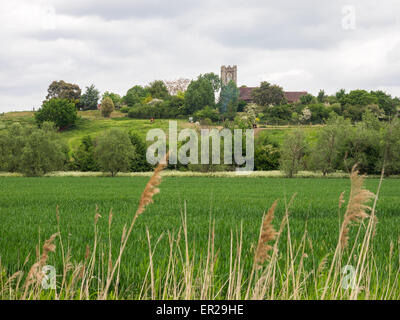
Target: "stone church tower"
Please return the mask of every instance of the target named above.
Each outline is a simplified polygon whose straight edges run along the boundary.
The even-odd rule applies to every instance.
[[[233,81],[237,86],[237,66],[235,65],[233,66],[222,66],[221,69],[221,77],[222,85],[226,85],[231,81]]]

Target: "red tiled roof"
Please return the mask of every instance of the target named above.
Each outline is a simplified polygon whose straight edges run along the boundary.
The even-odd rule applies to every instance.
[[[251,102],[253,99],[251,94],[254,89],[256,89],[256,87],[240,87],[239,90],[239,99],[247,102]],[[289,103],[293,103],[299,101],[300,97],[305,95],[308,93],[305,91],[301,91],[299,92],[284,92],[285,96],[285,97]]]

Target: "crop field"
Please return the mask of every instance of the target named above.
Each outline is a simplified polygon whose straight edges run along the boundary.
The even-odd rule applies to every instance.
[[[263,214],[278,199],[273,225],[278,231],[288,205],[289,223],[282,233],[278,248],[278,266],[276,271],[281,283],[276,284],[277,292],[284,286],[287,267],[291,260],[301,264],[300,273],[304,274],[321,266],[321,279],[327,278],[329,264],[338,242],[340,224],[343,219],[344,209],[338,210],[339,195],[344,191],[344,199],[348,201],[350,190],[350,179],[320,179],[250,178],[168,177],[163,178],[159,192],[135,224],[122,257],[119,273],[119,298],[176,298],[180,294],[162,293],[163,281],[170,267],[169,260],[172,239],[185,238],[183,243],[176,242],[183,257],[175,265],[177,282],[190,264],[193,276],[205,267],[201,264],[209,254],[211,233],[213,256],[213,284],[207,297],[230,298],[228,280],[232,274],[232,253],[236,255],[237,247],[241,248],[242,279],[240,283],[245,286],[252,271],[255,247],[258,240]],[[0,265],[5,273],[12,274],[19,270],[28,271],[36,259],[37,251],[46,239],[58,231],[56,210],[58,206],[59,225],[63,248],[57,240],[55,253],[50,253],[47,264],[54,265],[59,275],[65,265],[63,251],[67,251],[72,265],[87,259],[88,251],[93,250],[95,237],[98,250],[98,261],[104,260],[110,249],[113,257],[118,255],[124,224],[129,225],[139,203],[140,196],[149,177],[56,177],[38,178],[0,177]],[[388,179],[383,181],[376,210],[378,222],[372,243],[374,252],[370,288],[381,294],[389,282],[396,286],[399,280],[388,279],[390,267],[393,273],[399,268],[399,256],[398,243],[400,231],[400,179]],[[367,224],[361,224],[361,228],[355,227],[350,230],[349,248],[343,254],[349,257],[349,265],[358,263],[352,257],[359,248],[351,249],[359,231],[363,234]],[[320,298],[313,290],[317,283],[311,274],[301,284],[301,298]],[[94,293],[105,272],[100,262],[94,266],[97,277],[92,283]],[[378,187],[379,179],[365,179],[365,187],[375,193]],[[112,225],[109,224],[109,213],[112,208]],[[193,283],[193,292],[201,285]],[[97,216],[95,225],[96,206],[101,217]],[[328,260],[327,267],[323,269],[324,259]]]

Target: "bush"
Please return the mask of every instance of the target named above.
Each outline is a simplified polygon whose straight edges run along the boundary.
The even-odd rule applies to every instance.
[[[269,140],[268,136],[261,136],[256,143],[254,155],[255,159],[254,158],[255,164],[255,170],[261,171],[278,170],[279,166],[280,155],[279,146],[275,143]]]
[[[72,157],[73,159],[72,168],[81,171],[85,172],[90,171],[99,171],[99,166],[95,160],[94,151],[94,143],[93,139],[89,136],[82,137],[81,143],[78,149],[73,153]]]
[[[129,135],[125,132],[115,128],[114,128],[107,132],[106,132],[97,138],[96,145],[94,151],[95,155],[95,159],[103,172],[110,172],[113,177],[119,172],[124,171],[128,171],[132,160],[134,158],[135,152],[134,148],[131,143]]]
[[[207,105],[204,109],[197,111],[194,115],[195,120],[197,121],[206,119],[210,119],[210,120],[215,122],[219,120],[220,116],[220,114],[218,110],[210,107],[208,106]]]
[[[129,114],[128,113],[130,109],[128,106],[124,106],[120,108],[120,112],[123,113]]]
[[[130,165],[130,171],[135,172],[143,172],[150,171],[152,170],[152,166],[147,162],[146,155],[146,149],[147,151],[146,145],[139,136],[138,134],[131,131],[129,134],[130,141],[133,146],[135,150],[135,152]]]
[[[64,129],[70,127],[74,125],[78,117],[76,108],[74,103],[66,99],[52,98],[52,99],[45,101],[42,106],[34,115],[36,121],[39,126],[44,122],[48,121],[53,122],[58,129]]]
[[[288,134],[285,138],[281,147],[281,154],[280,167],[290,179],[295,174],[301,169],[303,164],[303,160],[307,150],[307,145],[303,131],[300,129],[296,129]]]
[[[136,104],[135,106],[130,109],[128,113],[128,117],[138,119],[160,118],[159,110],[157,110],[157,106],[152,105],[148,105]]]
[[[66,145],[60,141],[52,123],[44,122],[41,129],[28,127],[23,127],[19,124],[14,124],[9,128],[0,134],[0,150],[1,170],[12,172],[19,172],[29,176],[40,176],[52,171],[58,170],[62,170],[68,158],[68,149]]]
[[[102,116],[108,118],[114,110],[114,104],[111,98],[109,97],[107,97],[102,101],[101,106],[101,110]]]

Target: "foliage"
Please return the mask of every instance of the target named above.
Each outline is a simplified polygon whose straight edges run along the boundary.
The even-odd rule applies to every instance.
[[[219,120],[220,116],[220,114],[218,110],[217,109],[207,106],[203,109],[198,111],[194,114],[194,118],[196,121],[203,120],[207,118],[211,120],[211,122],[215,122]]]
[[[52,171],[63,169],[67,158],[67,147],[59,140],[59,136],[55,133],[53,124],[48,122],[44,122],[41,129],[30,127],[23,127],[19,124],[14,124],[8,129],[0,133],[0,159],[1,161],[0,170],[5,170],[11,172],[19,172],[29,176],[40,176]]]
[[[147,89],[149,93],[152,97],[156,99],[160,99],[164,100],[169,98],[169,94],[168,89],[163,80],[156,80],[152,82],[151,82],[148,87]]]
[[[214,107],[215,103],[215,99],[214,90],[212,85],[210,81],[204,78],[200,77],[197,80],[191,81],[185,94],[185,100],[184,105],[186,114],[193,114],[197,111],[202,109],[206,106]]]
[[[130,171],[135,172],[141,172],[150,171],[152,170],[152,166],[147,162],[146,155],[146,149],[147,151],[146,145],[139,135],[133,131],[129,131],[129,136],[131,143],[135,150],[135,152],[132,158],[130,165]]]
[[[344,120],[343,117],[336,116],[332,116],[328,121],[327,125],[318,132],[317,143],[313,149],[311,158],[312,164],[316,170],[321,170],[324,176],[328,173],[333,172],[337,169],[338,164],[340,161],[339,154],[340,148],[348,135],[351,128],[349,121]]]
[[[221,114],[227,113],[227,112],[231,114],[235,114],[237,111],[239,103],[239,91],[236,85],[233,81],[231,81],[226,85],[222,85],[221,91],[218,104],[218,108]]]
[[[286,101],[283,89],[277,85],[272,85],[265,81],[260,83],[260,87],[257,88],[252,91],[252,96],[254,100],[255,103],[261,106],[267,106],[271,104],[274,105],[278,105],[286,103]]]
[[[105,92],[104,92],[102,96],[102,100],[103,100],[108,97],[112,99],[115,108],[118,109],[122,108],[123,106],[123,100],[120,95],[112,92],[107,91]]]
[[[259,138],[256,142],[254,158],[255,170],[261,171],[278,170],[279,168],[280,153],[278,145],[270,140],[268,136]]]
[[[303,164],[303,160],[305,155],[307,151],[307,143],[305,139],[305,136],[303,131],[299,129],[295,129],[286,136],[281,147],[281,152],[280,167],[290,179],[302,168]]]
[[[142,102],[146,97],[149,93],[147,89],[143,88],[142,86],[136,85],[128,90],[125,96],[123,97],[123,101],[128,107],[132,107],[137,104]]]
[[[81,143],[78,149],[74,152],[72,156],[73,160],[72,165],[74,169],[85,172],[88,171],[99,171],[99,165],[96,163],[94,153],[94,142],[91,136],[87,135],[82,138]]]
[[[81,95],[81,90],[78,85],[74,84],[68,83],[62,80],[58,81],[54,81],[49,85],[48,92],[46,99],[49,100],[55,98],[63,99],[67,99],[71,101],[76,102],[80,99]]]
[[[39,126],[46,121],[53,122],[58,129],[65,129],[74,125],[78,117],[76,108],[74,103],[67,99],[52,98],[51,100],[44,101],[42,107],[34,114],[36,122]]]
[[[131,164],[131,162],[135,154],[135,150],[131,142],[129,135],[125,132],[115,128],[112,129],[104,133],[97,138],[94,150],[96,162],[99,164],[100,169],[104,172],[110,172],[113,177],[119,172],[128,170]]]
[[[111,114],[114,110],[114,105],[112,99],[108,97],[107,97],[102,101],[101,106],[101,110],[102,116],[106,118],[110,117]]]
[[[85,92],[80,98],[80,106],[82,106],[83,110],[96,110],[98,105],[99,97],[100,99],[100,94],[99,90],[97,90],[93,84],[91,86],[87,87]]]
[[[201,75],[200,74],[199,79],[204,79],[210,82],[214,91],[216,92],[217,91],[220,89],[221,89],[221,84],[222,86],[221,80],[219,76],[213,73],[206,73],[208,74]]]

